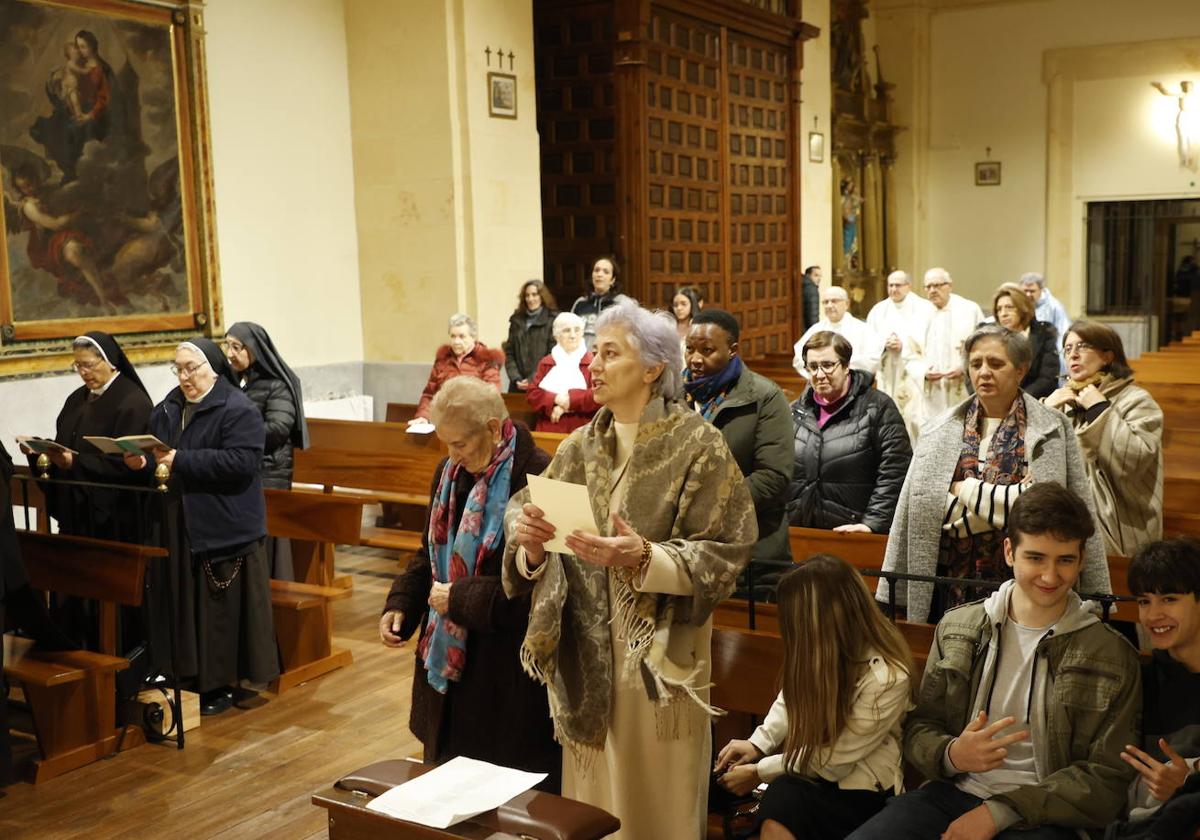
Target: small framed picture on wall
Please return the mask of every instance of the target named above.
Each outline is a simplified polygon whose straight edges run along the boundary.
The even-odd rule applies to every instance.
[[[997,161],[985,161],[975,163],[975,185],[980,186],[996,186],[1001,184],[1001,162]]]
[[[517,80],[515,75],[495,72],[488,72],[489,116],[500,118],[517,119]]]
[[[817,132],[810,132],[808,136],[808,154],[810,162],[819,163],[824,162],[825,152],[824,134]]]

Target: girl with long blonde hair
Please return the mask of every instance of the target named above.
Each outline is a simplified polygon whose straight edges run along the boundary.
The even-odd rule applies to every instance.
[[[910,681],[911,659],[908,647],[896,626],[883,616],[859,573],[842,559],[824,554],[812,556],[781,577],[777,591],[779,619],[785,649],[781,691],[762,725],[746,740],[733,740],[719,752],[714,769],[723,787],[742,795],[763,782],[769,783],[759,810],[762,840],[830,840],[847,836],[884,806],[887,797],[902,790],[901,725],[906,712],[913,707],[914,686]]]

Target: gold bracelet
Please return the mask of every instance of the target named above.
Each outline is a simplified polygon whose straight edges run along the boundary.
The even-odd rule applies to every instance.
[[[641,579],[644,575],[649,565],[652,554],[652,544],[644,538],[642,538],[642,549],[640,558],[636,566],[626,566],[621,569],[627,582],[631,585],[636,581]]]

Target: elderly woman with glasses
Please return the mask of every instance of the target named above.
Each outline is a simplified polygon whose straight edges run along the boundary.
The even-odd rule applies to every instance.
[[[506,515],[505,589],[513,596],[533,591],[529,625],[519,657],[525,670],[547,686],[557,739],[564,745],[563,794],[608,810],[623,822],[617,838],[703,838],[711,751],[710,690],[712,609],[731,593],[757,537],[754,505],[741,470],[718,429],[680,402],[682,364],[678,336],[668,315],[648,312],[627,298],[606,309],[597,319],[595,357],[591,365],[593,394],[601,407],[591,423],[573,432],[560,446],[545,475],[555,480],[586,486],[595,531],[558,532],[567,551],[546,550],[557,530],[525,490],[513,497]]]
[[[418,631],[409,728],[424,745],[424,760],[438,763],[459,755],[550,775],[540,788],[558,792],[561,751],[555,743],[546,692],[522,670],[519,654],[531,606],[528,594],[508,600],[501,585],[501,565],[506,543],[502,519],[510,497],[526,487],[528,476],[542,473],[551,458],[535,445],[529,431],[511,421],[501,397],[492,387],[467,376],[447,382],[430,404],[437,435],[450,452],[435,470],[422,544],[390,589],[379,625],[381,642],[394,649]]]
[[[1162,537],[1163,456],[1162,451],[1163,412],[1152,396],[1134,383],[1134,375],[1127,361],[1120,336],[1110,326],[1082,319],[1071,324],[1064,341],[1064,354],[1068,368],[1068,382],[1045,399],[1045,405],[1063,412],[1069,420],[1084,456],[1084,467],[1095,498],[1099,524],[1108,554],[1132,556],[1139,548]]]
[[[1026,337],[998,325],[987,325],[971,333],[964,342],[964,362],[975,393],[923,430],[902,490],[885,554],[884,570],[913,574],[1002,581],[1012,576],[1005,559],[1005,524],[1012,505],[1030,483],[1055,481],[1082,497],[1094,514],[1093,498],[1079,446],[1067,418],[1021,391],[1020,383],[1029,370],[1033,352]],[[937,587],[933,583],[897,581],[895,602],[906,608],[909,622],[935,622],[945,610],[979,595],[969,586]],[[1097,531],[1085,544],[1080,586],[1084,593],[1109,593],[1111,589],[1103,543]],[[888,602],[890,584],[881,579],[876,598]]]
[[[791,525],[851,532],[887,533],[891,526],[899,494],[913,454],[904,421],[892,398],[874,387],[871,373],[849,367],[853,349],[843,336],[826,330],[812,334],[801,350],[811,385],[791,406],[794,433],[794,470],[787,507]]]
[[[593,397],[590,367],[593,357],[584,343],[584,320],[571,312],[563,312],[554,319],[553,328],[556,345],[539,363],[527,393],[528,402],[539,412],[535,430],[562,433],[568,433],[589,422],[599,407]]]
[[[60,450],[48,452],[52,477],[72,480],[105,483],[130,483],[131,478],[120,457],[101,453],[90,443],[84,440],[85,436],[119,437],[143,433],[145,429],[153,404],[135,369],[113,337],[98,330],[78,336],[72,343],[73,368],[83,383],[68,396],[57,418],[54,440],[75,453]],[[69,487],[46,484],[45,489],[49,513],[57,520],[61,533],[140,543],[145,537],[140,528],[140,508],[132,494],[106,488]],[[22,447],[33,466],[35,457],[27,447]]]
[[[171,493],[164,533],[179,577],[163,581],[156,603],[155,626],[163,633],[163,598],[174,597],[176,626],[182,644],[178,653],[182,676],[194,676],[203,714],[216,714],[230,708],[238,681],[259,685],[274,679],[280,673],[272,617],[268,562],[264,547],[266,515],[260,469],[266,432],[260,411],[240,389],[222,351],[207,338],[195,338],[177,345],[172,369],[180,383],[151,412],[148,430],[168,447],[153,452],[151,457],[126,455],[126,464],[134,469],[151,469],[155,463],[169,467]]]

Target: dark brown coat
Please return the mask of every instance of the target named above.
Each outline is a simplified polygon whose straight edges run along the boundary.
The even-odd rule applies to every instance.
[[[444,696],[429,686],[423,660],[416,654],[409,727],[424,746],[424,760],[439,762],[461,755],[520,769],[551,774],[539,788],[557,792],[560,784],[561,749],[554,741],[546,690],[523,673],[518,654],[525,635],[530,603],[529,594],[510,601],[504,594],[500,576],[504,543],[503,535],[476,575],[453,583],[450,592],[449,618],[467,629],[467,663],[460,681],[452,684]],[[432,578],[428,549],[428,508],[422,543],[403,574],[395,579],[384,608],[403,611],[401,636],[406,639],[419,629],[424,636]],[[510,495],[526,487],[528,474],[541,474],[551,457],[535,445],[529,432],[518,424]],[[463,471],[454,489],[460,501],[459,512],[474,481]],[[444,459],[436,471],[431,490],[432,497],[447,463]]]

